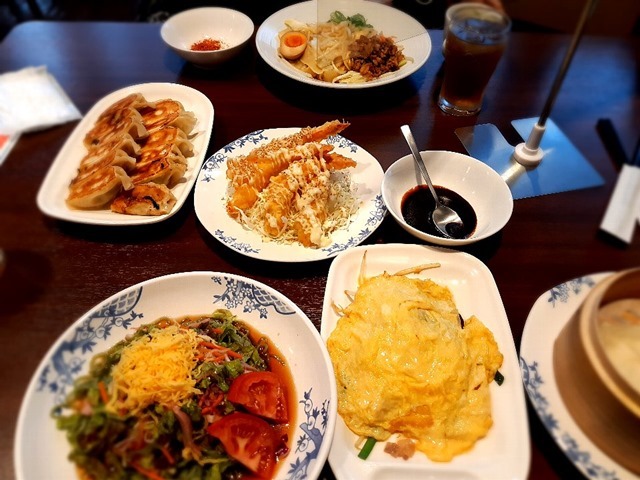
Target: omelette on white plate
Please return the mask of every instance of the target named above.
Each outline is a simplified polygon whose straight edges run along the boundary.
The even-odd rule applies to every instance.
[[[489,386],[503,359],[492,333],[475,317],[467,318],[463,327],[450,290],[431,281],[384,273],[361,281],[352,303],[341,311],[341,317],[326,343],[334,366],[338,389],[338,411],[350,430],[359,435],[384,441],[394,434],[415,441],[415,447],[434,461],[450,461],[454,456],[471,449],[477,440],[485,436],[493,424]]]

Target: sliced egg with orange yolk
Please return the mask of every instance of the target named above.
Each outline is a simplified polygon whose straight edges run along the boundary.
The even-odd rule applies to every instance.
[[[296,31],[289,31],[282,35],[280,42],[279,51],[282,56],[283,57],[288,60],[296,60],[302,55],[306,48],[308,43],[306,35],[304,33]]]

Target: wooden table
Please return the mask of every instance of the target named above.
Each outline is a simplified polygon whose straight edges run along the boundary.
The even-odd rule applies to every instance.
[[[483,111],[475,118],[446,117],[433,103],[441,82],[441,31],[430,31],[434,48],[425,66],[411,77],[387,87],[346,92],[312,88],[292,81],[271,70],[250,46],[238,61],[219,71],[204,71],[185,64],[161,42],[158,24],[31,22],[15,27],[0,46],[0,72],[45,64],[83,113],[110,91],[142,82],[178,82],[200,90],[210,98],[216,110],[209,155],[244,134],[261,128],[315,125],[334,118],[346,119],[352,124],[345,134],[376,157],[384,168],[408,152],[399,128],[404,122],[411,125],[420,149],[445,149],[466,153],[453,131],[461,126],[494,122],[513,144],[519,141],[509,121],[538,115],[570,38],[564,35],[514,33],[487,95]],[[182,210],[167,221],[145,228],[106,228],[67,223],[47,218],[36,208],[36,194],[49,166],[76,124],[72,123],[23,136],[0,170],[0,244],[7,256],[6,270],[0,278],[0,362],[2,374],[0,401],[0,478],[14,478],[12,455],[15,426],[22,397],[37,364],[57,337],[77,318],[99,302],[126,287],[147,279],[179,271],[214,270],[252,277],[286,293],[318,327],[329,261],[296,265],[266,263],[238,255],[212,238],[195,217],[191,196]],[[640,99],[633,76],[640,64],[640,38],[583,38],[551,116],[606,180],[605,186],[516,201],[512,218],[501,233],[463,250],[485,262],[495,276],[518,348],[525,322],[534,301],[547,289],[581,275],[640,265],[640,239],[625,247],[598,233],[598,227],[616,179],[616,169],[594,128],[599,118],[611,118],[628,153],[640,134]],[[531,479],[575,478],[579,473],[556,446],[531,408],[529,414],[532,444]],[[417,242],[388,217],[366,243]]]

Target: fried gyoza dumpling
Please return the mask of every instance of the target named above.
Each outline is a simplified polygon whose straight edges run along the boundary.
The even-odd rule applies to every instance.
[[[143,120],[139,111],[133,108],[126,108],[121,110],[115,111],[109,116],[101,116],[89,132],[85,135],[84,144],[87,149],[90,149],[112,141],[126,134],[130,135],[136,142],[147,137],[148,133],[146,128],[143,124]]]
[[[108,165],[95,170],[90,174],[80,179],[75,181],[70,185],[69,194],[66,200],[67,204],[71,207],[83,209],[90,209],[102,207],[107,204],[123,189],[132,188],[133,184],[124,169],[119,166]]]
[[[88,153],[82,158],[78,172],[78,176],[102,167],[109,163],[113,165],[121,166],[127,170],[134,166],[141,149],[140,145],[128,134],[124,134],[122,137],[114,138],[110,141],[89,149]]]
[[[165,127],[151,133],[141,150],[139,157],[135,165],[130,171],[130,175],[134,184],[153,182],[169,185],[175,184],[185,173],[187,166],[185,155],[192,155],[192,144],[187,139],[183,131],[175,127]]]
[[[181,103],[175,100],[170,99],[166,99],[155,102],[155,107],[142,110],[142,121],[147,130],[151,132],[167,126],[173,126],[183,131],[188,134],[192,131],[196,122],[196,116],[191,112],[186,111]]]
[[[122,192],[119,196],[115,198],[111,204],[111,210],[117,213],[135,215],[161,215],[169,213],[176,203],[176,198],[166,185],[152,183],[148,183],[134,186],[133,189]]]
[[[155,104],[153,102],[149,102],[141,93],[135,92],[114,103],[99,115],[99,120],[108,117],[116,115],[121,111],[128,109],[140,110],[146,108],[154,108]]]

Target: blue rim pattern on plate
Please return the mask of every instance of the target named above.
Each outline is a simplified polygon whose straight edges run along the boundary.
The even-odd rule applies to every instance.
[[[545,378],[539,371],[539,365],[537,361],[529,362],[520,355],[520,366],[525,389],[533,406],[541,421],[568,458],[584,473],[591,479],[616,480],[620,479],[616,472],[595,463],[590,452],[580,445],[573,435],[565,430],[551,408],[548,399],[542,391],[545,384]],[[592,276],[583,276],[561,284],[547,291],[541,298],[546,296],[547,303],[554,309],[573,300],[579,295],[583,295],[595,286],[597,282]]]
[[[248,145],[257,146],[269,140],[265,133],[266,129],[261,129],[250,133],[233,141],[209,157],[203,164],[198,181],[204,183],[208,183],[219,177],[221,169],[225,167],[227,160],[235,154],[237,150]],[[315,250],[325,253],[325,258],[331,258],[341,252],[358,245],[371,235],[380,224],[388,212],[380,192],[374,198],[372,208],[365,222],[364,227],[359,232],[355,233],[345,242],[333,242],[326,247]],[[249,256],[259,256],[262,250],[254,244],[241,241],[235,236],[229,234],[223,229],[215,229],[212,233],[216,239],[232,249]],[[336,147],[347,149],[353,154],[357,153],[360,147],[352,141],[340,135],[334,135],[327,138],[325,142]]]
[[[36,391],[40,393],[49,393],[53,395],[53,405],[60,404],[73,386],[74,381],[93,355],[98,342],[107,340],[116,329],[128,329],[135,320],[144,318],[144,313],[134,310],[141,300],[144,288],[140,286],[126,291],[117,297],[91,311],[73,332],[72,339],[63,341],[52,354],[50,361],[42,370],[38,379]],[[298,402],[304,406],[305,417],[298,425],[296,436],[292,443],[295,447],[294,453],[301,453],[286,467],[289,480],[300,480],[308,478],[307,471],[311,463],[318,457],[328,426],[330,399],[321,399],[313,398],[313,387],[309,387]],[[276,296],[254,284],[240,279],[221,275],[211,277],[212,282],[221,286],[225,283],[223,292],[212,296],[212,304],[221,303],[227,309],[242,309],[243,313],[258,312],[261,318],[267,318],[269,309],[283,315],[296,314],[295,310]]]

